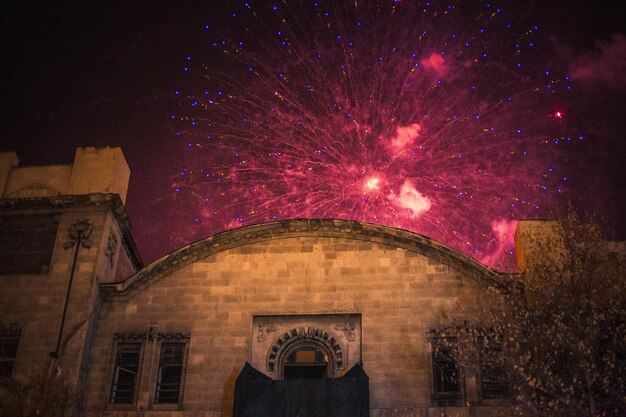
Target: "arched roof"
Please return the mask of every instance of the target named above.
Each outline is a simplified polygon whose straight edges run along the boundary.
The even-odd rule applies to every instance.
[[[420,254],[440,262],[465,275],[478,281],[486,281],[490,283],[500,283],[505,275],[491,269],[458,251],[425,236],[404,230],[370,223],[349,220],[329,219],[291,219],[257,224],[221,232],[181,248],[148,265],[121,283],[100,284],[100,289],[105,296],[124,295],[137,291],[154,281],[196,261],[223,251],[260,242],[299,237],[331,237],[372,242],[403,249]]]

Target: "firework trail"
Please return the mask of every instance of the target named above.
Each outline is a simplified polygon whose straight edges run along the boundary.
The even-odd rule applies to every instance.
[[[565,139],[560,103],[570,87],[551,65],[538,28],[510,5],[470,1],[435,2],[334,0],[326,1],[227,2],[207,29],[207,51],[186,58],[186,86],[177,91],[186,106],[173,118],[189,152],[179,176],[173,183],[173,196],[183,208],[177,236],[187,240],[241,225],[286,218],[346,218],[399,227],[427,235],[493,266],[512,240],[513,219],[536,216],[555,201],[565,178],[556,174],[558,142]]]

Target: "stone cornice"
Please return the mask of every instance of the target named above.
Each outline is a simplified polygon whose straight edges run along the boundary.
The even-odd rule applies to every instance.
[[[74,195],[64,195],[48,197],[20,198],[10,198],[0,199],[0,214],[18,214],[27,211],[36,211],[58,213],[66,212],[74,210],[95,207],[103,207],[109,210],[121,229],[123,243],[127,252],[135,265],[138,269],[143,267],[143,263],[139,255],[133,238],[130,232],[132,227],[124,206],[118,194],[106,193],[92,193],[94,194]]]
[[[440,262],[478,281],[499,285],[503,284],[507,276],[485,266],[473,259],[451,248],[424,236],[404,230],[357,221],[324,219],[295,219],[258,224],[222,232],[184,247],[164,257],[141,270],[123,282],[100,284],[101,293],[107,297],[119,295],[129,295],[141,290],[151,283],[181,268],[198,260],[229,249],[264,241],[300,237],[330,237],[357,240],[377,243],[404,249],[411,252],[418,253]]]

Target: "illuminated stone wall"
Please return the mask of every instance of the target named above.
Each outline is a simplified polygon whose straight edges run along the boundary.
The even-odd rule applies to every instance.
[[[246,361],[260,363],[257,317],[285,317],[285,322],[306,320],[310,314],[310,326],[320,328],[339,340],[342,333],[320,319],[320,315],[360,315],[359,342],[364,368],[370,378],[370,404],[373,416],[407,416],[438,415],[440,409],[432,406],[432,376],[428,330],[437,327],[453,313],[455,302],[474,307],[486,301],[476,281],[495,279],[498,275],[465,257],[426,238],[399,230],[355,222],[295,220],[248,227],[222,234],[182,249],[145,269],[124,283],[101,287],[104,299],[96,329],[87,406],[121,416],[133,410],[171,411],[169,415],[227,416],[231,414],[235,378]],[[190,335],[182,404],[178,406],[153,404],[157,351],[147,337],[143,339],[143,360],[136,404],[128,405],[108,405],[112,378],[114,334],[144,336],[152,325],[158,333]],[[464,403],[474,407],[448,407],[448,415],[492,415],[499,407],[481,407],[475,379],[467,373],[464,377]],[[267,336],[273,342],[281,337],[281,332]],[[279,328],[288,328],[289,324],[276,320]],[[179,409],[191,414],[173,413]]]
[[[17,157],[12,153],[0,153],[0,337],[6,334],[19,334],[19,342],[11,376],[14,381],[24,381],[32,375],[58,373],[68,379],[77,395],[77,404],[81,407],[80,396],[84,387],[83,381],[89,369],[92,330],[99,311],[99,283],[113,282],[131,275],[142,266],[130,234],[130,225],[123,206],[129,175],[128,167],[119,148],[78,148],[74,164],[36,167],[19,167]],[[89,234],[77,254],[75,239],[71,233],[72,225],[82,219],[88,223]],[[0,377],[0,384],[11,385],[10,381]],[[66,318],[62,319],[67,298]],[[58,336],[63,321],[63,332]]]
[[[14,153],[0,153],[0,198],[26,198],[47,197],[61,195],[82,195],[94,193],[103,193],[118,194],[123,204],[125,202],[130,174],[130,170],[120,148],[114,147],[97,148],[91,147],[77,149],[73,163],[65,165],[35,166],[18,167],[19,160]]]

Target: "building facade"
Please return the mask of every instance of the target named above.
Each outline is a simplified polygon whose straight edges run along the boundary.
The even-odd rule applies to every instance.
[[[297,219],[254,225],[220,233],[182,248],[145,267],[134,246],[124,205],[130,172],[120,148],[78,148],[73,165],[44,167],[19,167],[14,153],[0,154],[0,383],[7,387],[34,374],[54,370],[70,380],[76,399],[74,414],[89,416],[148,416],[223,417],[233,415],[236,380],[245,363],[273,380],[338,379],[358,365],[369,375],[369,415],[377,417],[430,416],[483,416],[508,415],[512,406],[505,380],[496,380],[477,371],[460,369],[445,349],[433,349],[440,341],[435,330],[462,305],[469,310],[490,305],[483,286],[507,277],[429,238],[398,229],[353,221]],[[285,415],[314,415],[303,407]]]

